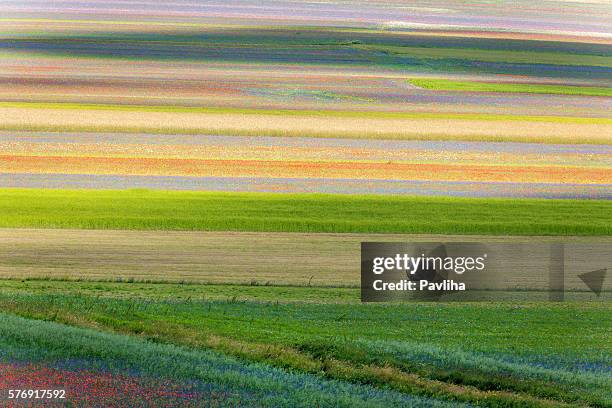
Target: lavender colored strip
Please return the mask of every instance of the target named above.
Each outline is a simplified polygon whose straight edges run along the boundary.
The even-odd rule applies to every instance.
[[[240,192],[314,193],[359,194],[418,195],[431,196],[535,198],[566,199],[612,199],[612,184],[563,184],[541,183],[466,182],[378,180],[336,179],[261,178],[257,177],[202,177],[156,176],[95,175],[83,174],[35,174],[23,173],[13,174],[1,173],[0,178],[0,187],[5,188],[97,189],[123,189],[140,188],[165,190],[217,191]]]

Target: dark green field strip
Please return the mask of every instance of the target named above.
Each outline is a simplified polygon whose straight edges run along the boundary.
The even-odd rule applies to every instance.
[[[124,190],[56,190],[34,189],[1,189],[0,194],[0,227],[167,230],[306,232],[373,233],[497,234],[524,235],[612,235],[612,201],[591,200],[483,199],[443,198],[393,196],[366,196],[298,194],[224,193]]]
[[[253,48],[264,46],[268,52],[295,47],[329,47],[356,46],[365,44],[385,46],[410,47],[490,50],[514,52],[519,51],[532,51],[549,53],[591,55],[596,56],[612,56],[611,46],[596,43],[526,40],[448,36],[406,34],[387,31],[360,29],[343,29],[320,27],[247,27],[230,29],[226,27],[217,29],[211,26],[205,31],[185,31],[181,33],[168,31],[162,33],[148,32],[117,33],[112,31],[93,34],[54,34],[26,33],[19,36],[9,36],[5,39],[17,42],[62,43],[67,47],[71,43],[77,44],[82,43],[114,44],[119,47],[126,45],[132,46],[136,44],[153,46],[161,44],[179,46],[183,45],[200,46],[214,48],[232,47]]]
[[[26,35],[15,38],[0,38],[0,50],[66,57],[107,58],[133,60],[250,62],[268,64],[328,64],[348,66],[375,66],[406,70],[506,73],[528,75],[575,77],[608,78],[612,62],[612,49],[606,45],[541,41],[530,41],[397,35],[389,32],[376,32],[340,31],[323,29],[303,30],[294,28],[276,29],[252,29],[247,28],[204,33],[166,34],[162,35],[147,33],[121,34],[112,32],[93,35],[58,35],[54,36]]]
[[[287,369],[429,397],[441,398],[487,406],[545,406],[580,405],[605,406],[612,402],[610,393],[610,348],[607,335],[610,324],[610,303],[494,303],[452,304],[414,303],[407,305],[319,304],[300,302],[298,293],[292,293],[290,303],[276,302],[285,297],[286,288],[250,288],[253,292],[262,291],[258,301],[224,300],[200,300],[180,297],[177,285],[156,286],[160,299],[126,298],[122,288],[131,284],[108,284],[105,295],[81,294],[67,282],[64,292],[43,293],[28,287],[29,281],[19,290],[14,283],[2,282],[0,286],[0,306],[4,311],[30,318],[48,320],[142,336],[148,339],[199,348],[208,348],[249,361],[263,362]]]

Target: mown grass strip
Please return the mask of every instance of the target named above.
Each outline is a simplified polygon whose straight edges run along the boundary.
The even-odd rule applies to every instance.
[[[0,189],[0,227],[163,230],[242,231],[360,233],[406,233],[528,235],[612,235],[612,201],[594,200],[496,199],[359,195],[242,193],[128,190],[58,190],[36,189]]]
[[[612,88],[604,87],[575,86],[540,84],[516,83],[501,83],[470,81],[457,81],[445,79],[410,79],[409,83],[418,87],[431,90],[473,92],[523,93],[538,94],[582,95],[580,96],[597,96],[612,97]]]

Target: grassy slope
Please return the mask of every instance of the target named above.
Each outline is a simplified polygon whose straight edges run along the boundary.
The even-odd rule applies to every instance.
[[[551,200],[474,199],[389,196],[358,196],[336,195],[184,192],[125,190],[119,191],[19,189],[1,189],[0,194],[0,227],[169,230],[324,232],[479,234],[554,235],[612,235],[612,201]]]
[[[432,90],[455,91],[478,92],[524,93],[547,94],[576,95],[595,96],[601,96],[612,97],[612,88],[579,86],[569,86],[557,85],[518,83],[500,83],[469,81],[458,81],[443,79],[411,79],[409,82],[413,85],[423,88]]]
[[[440,397],[492,406],[515,403],[519,406],[546,406],[551,402],[586,403],[602,406],[610,402],[609,385],[610,346],[607,340],[607,327],[611,325],[609,303],[522,304],[498,303],[462,304],[414,303],[408,309],[405,305],[327,304],[302,303],[297,292],[292,292],[290,302],[284,303],[286,288],[249,288],[252,293],[261,291],[260,301],[191,299],[176,296],[182,289],[175,285],[153,285],[138,298],[124,298],[126,284],[106,284],[104,295],[83,294],[78,287],[53,283],[55,290],[47,291],[44,283],[28,283],[20,288],[8,281],[1,284],[0,305],[4,311],[28,317],[139,335],[158,341],[212,349],[240,358],[358,383],[365,383],[419,395]]]

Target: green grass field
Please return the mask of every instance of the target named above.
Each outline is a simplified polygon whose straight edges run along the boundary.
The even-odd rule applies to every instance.
[[[434,90],[449,91],[484,92],[519,93],[550,94],[569,95],[599,96],[612,97],[612,88],[598,87],[576,86],[551,85],[543,84],[500,83],[469,81],[458,81],[443,79],[412,79],[408,81],[413,85],[426,89]]]
[[[1,189],[0,194],[0,227],[167,230],[316,232],[478,234],[543,235],[612,235],[612,203],[608,201],[515,199],[480,199],[380,196],[244,193],[223,193],[122,190],[114,191],[74,190]]]
[[[489,406],[549,406],[576,405],[607,406],[611,403],[609,367],[611,347],[608,341],[608,329],[612,323],[609,303],[470,303],[357,304],[356,292],[350,289],[322,288],[314,290],[330,292],[314,301],[309,288],[155,285],[120,283],[113,284],[3,281],[0,285],[0,306],[4,312],[30,318],[131,335],[146,341],[139,347],[145,351],[155,343],[185,346],[191,349],[206,349],[251,363],[266,364],[293,372],[422,397]],[[117,359],[116,354],[127,355],[98,342],[77,347],[54,344],[55,357],[72,356],[84,347],[86,356]],[[48,326],[44,336],[37,335],[28,340],[32,349],[67,340],[62,326]],[[246,381],[253,381],[249,373],[242,373]],[[10,338],[20,337],[12,329]],[[0,331],[6,328],[4,318]]]

